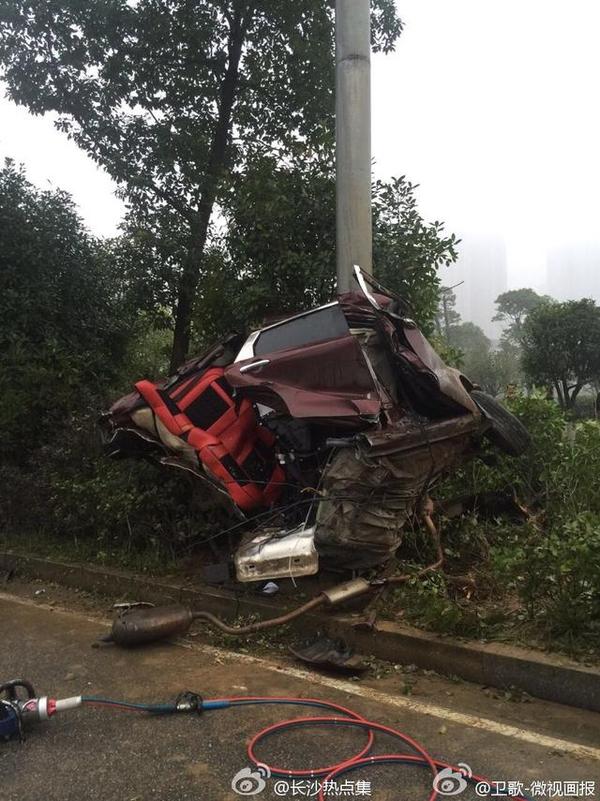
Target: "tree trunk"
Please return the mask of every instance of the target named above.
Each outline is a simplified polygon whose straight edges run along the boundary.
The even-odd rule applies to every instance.
[[[553,384],[556,391],[557,397],[560,407],[564,409],[566,408],[565,404],[566,402],[564,397],[562,391],[560,383],[557,381]]]
[[[233,107],[239,83],[239,66],[249,18],[252,12],[249,4],[240,3],[236,8],[230,22],[227,69],[220,87],[218,116],[212,139],[207,167],[195,220],[191,228],[187,257],[182,267],[175,313],[175,323],[170,365],[170,372],[174,373],[187,357],[191,334],[191,325],[202,257],[206,244],[210,220],[217,195],[220,180],[227,163],[228,147]]]
[[[445,337],[448,344],[450,345],[450,323],[449,318],[448,299],[445,293],[442,296],[443,311],[445,332]]]
[[[578,383],[571,389],[573,389],[572,393],[568,397],[568,407],[570,410],[574,409],[576,402],[577,398],[579,394],[583,388],[584,384]]]
[[[186,260],[183,266],[178,289],[173,340],[170,363],[170,373],[173,374],[186,359],[190,342],[192,313],[199,275],[200,264],[206,241],[208,230],[208,221],[204,228],[204,234],[200,231],[196,237],[192,236],[192,241],[189,247]]]

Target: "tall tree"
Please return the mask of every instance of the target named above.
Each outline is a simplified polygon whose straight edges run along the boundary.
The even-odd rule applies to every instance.
[[[519,288],[521,289],[510,290],[498,296],[495,302],[497,309],[493,321],[505,322],[507,326],[503,336],[514,344],[519,344],[522,334],[523,325],[529,314],[541,304],[550,300],[549,296],[542,296],[530,288]]]
[[[535,382],[553,386],[561,407],[571,409],[584,386],[600,377],[600,309],[591,298],[561,303],[545,303],[530,313],[522,328],[523,367],[527,375]]]
[[[452,346],[459,349],[463,353],[463,357],[466,361],[472,356],[477,356],[489,353],[491,346],[491,342],[482,329],[477,325],[471,322],[463,322],[457,325],[452,325],[449,330],[450,342]]]
[[[452,340],[452,331],[460,324],[461,320],[460,314],[456,309],[456,295],[451,287],[445,287],[441,286],[439,290],[438,297],[438,305],[436,313],[436,329],[439,336],[444,338],[448,345],[453,345]]]
[[[177,256],[172,259],[177,278],[172,366],[179,365],[188,351],[193,308],[213,210],[233,171],[254,153],[274,151],[288,154],[321,146],[331,146],[333,134],[333,13],[331,4],[318,0],[153,0],[94,0],[86,4],[75,0],[15,0],[0,7],[0,66],[11,97],[34,113],[58,112],[57,124],[110,173],[137,214],[169,222],[168,237],[177,229]],[[372,37],[374,50],[391,50],[402,29],[392,0],[372,0]]]
[[[219,242],[219,252],[212,250],[213,268],[202,284],[195,329],[209,339],[220,330],[246,324],[260,324],[265,318],[302,310],[331,299],[335,284],[335,173],[332,159],[299,159],[284,165],[271,158],[258,159],[240,175],[223,201],[224,235]],[[454,236],[444,234],[441,223],[426,223],[416,210],[413,186],[403,178],[378,185],[374,203],[374,264],[377,278],[407,299],[420,325],[431,331],[439,283],[436,268],[455,259]]]
[[[472,352],[464,358],[462,369],[470,379],[481,386],[484,391],[493,396],[497,396],[506,392],[509,387],[521,385],[522,381],[522,375],[520,365],[520,348],[504,339],[498,349],[484,351]]]
[[[438,273],[440,267],[450,265],[456,261],[458,240],[454,234],[447,234],[441,221],[426,222],[418,211],[416,193],[418,186],[402,176],[388,181],[376,181],[373,188],[373,264],[376,275],[386,286],[408,299],[414,315],[427,334],[433,333],[434,327],[435,309],[438,302],[440,287]]]

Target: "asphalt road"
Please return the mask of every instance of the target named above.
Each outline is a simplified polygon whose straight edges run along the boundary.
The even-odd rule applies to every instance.
[[[103,625],[80,611],[53,609],[22,597],[0,594],[0,682],[17,676],[31,679],[40,693],[58,697],[93,694],[138,701],[170,700],[184,689],[193,689],[206,698],[236,695],[272,695],[327,698],[354,709],[366,717],[399,728],[426,745],[435,756],[470,765],[474,772],[528,787],[542,781],[531,794],[533,798],[600,798],[600,719],[597,715],[540,703],[512,705],[506,717],[474,687],[462,685],[463,702],[445,705],[443,685],[437,685],[435,697],[402,696],[390,683],[359,683],[304,671],[283,660],[278,662],[198,644],[161,644],[136,651],[90,647]],[[244,798],[232,790],[232,778],[248,764],[244,749],[250,736],[268,723],[304,713],[299,709],[264,707],[207,712],[201,717],[183,716],[155,719],[103,709],[85,708],[59,716],[30,730],[25,743],[0,743],[0,801],[218,801]],[[339,729],[301,729],[266,742],[261,758],[296,768],[340,760],[364,743],[363,733]],[[381,766],[349,775],[330,797],[359,798],[377,801],[426,801],[432,789],[428,773],[415,767]],[[308,782],[286,788],[271,778],[262,792],[251,797],[261,799],[314,797],[315,785]],[[378,735],[375,751],[381,753],[397,748]],[[454,797],[465,801],[479,797],[471,788]]]

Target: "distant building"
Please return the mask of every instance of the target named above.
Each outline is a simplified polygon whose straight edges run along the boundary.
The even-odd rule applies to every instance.
[[[547,258],[547,294],[560,301],[590,297],[600,303],[600,243],[583,243],[565,244],[550,251]]]
[[[491,320],[496,312],[495,301],[498,296],[507,290],[507,260],[506,247],[503,239],[496,236],[482,237],[471,237],[465,236],[459,247],[460,254],[457,263],[441,272],[442,283],[447,287],[463,282],[454,289],[456,296],[456,308],[464,321],[469,321],[479,325],[490,339],[498,339],[502,330],[502,325]]]

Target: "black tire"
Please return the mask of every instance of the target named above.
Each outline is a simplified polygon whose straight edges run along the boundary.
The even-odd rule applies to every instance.
[[[473,390],[470,394],[474,401],[481,410],[490,423],[490,427],[484,435],[495,445],[510,456],[520,456],[531,446],[531,439],[530,434],[522,423],[499,402],[493,397],[479,390]]]

